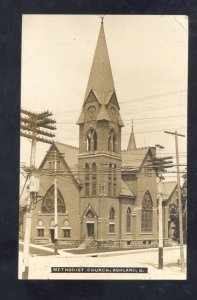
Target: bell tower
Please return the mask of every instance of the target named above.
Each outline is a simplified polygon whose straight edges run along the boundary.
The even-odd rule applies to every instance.
[[[106,197],[118,197],[120,190],[120,183],[121,177],[120,173],[121,163],[121,129],[124,125],[120,115],[120,109],[116,95],[110,63],[107,47],[104,29],[103,19],[102,19],[97,43],[89,78],[86,91],[81,113],[76,124],[79,125],[79,154],[78,158],[79,178],[83,184],[84,182],[81,197],[97,197],[103,193]]]

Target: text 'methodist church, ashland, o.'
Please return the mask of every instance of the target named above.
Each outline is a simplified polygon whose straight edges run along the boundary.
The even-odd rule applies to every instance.
[[[56,153],[57,177],[58,242],[73,247],[77,247],[83,244],[87,247],[119,247],[123,248],[152,247],[158,245],[158,220],[157,173],[152,169],[146,167],[156,155],[156,147],[137,148],[132,127],[127,150],[121,150],[121,130],[124,125],[121,117],[119,103],[116,95],[104,31],[104,26],[102,21],[85,96],[77,123],[79,127],[79,148],[58,142],[51,145],[39,168],[40,172],[40,189],[39,194],[41,201],[38,201],[36,208],[32,210],[31,241],[45,243],[53,242],[55,226],[54,219],[54,154]],[[167,182],[162,184],[163,194],[163,230],[164,244],[168,244],[169,232],[169,203],[176,191],[176,182]]]

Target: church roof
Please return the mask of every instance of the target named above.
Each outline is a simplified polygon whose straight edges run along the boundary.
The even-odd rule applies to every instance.
[[[163,196],[163,199],[167,200],[168,199],[172,196],[173,192],[175,191],[177,186],[177,182],[175,181],[170,181],[166,182],[162,182],[161,185],[161,192]]]
[[[69,145],[57,142],[54,143],[58,150],[58,151],[64,155],[64,159],[70,170],[75,178],[76,180],[78,177],[78,157],[79,149],[76,147]]]
[[[125,182],[121,179],[120,192],[119,196],[125,196],[135,198],[135,195],[133,191],[129,188]]]
[[[121,156],[122,154],[122,167],[124,168],[132,167],[134,171],[135,170],[138,170],[141,166],[148,151],[149,151],[150,147],[145,147],[147,148],[140,148],[132,150],[122,151]]]
[[[88,83],[85,96],[84,103],[85,103],[90,92],[92,89],[96,94],[99,102],[106,105],[109,98],[109,94],[112,95],[115,90],[112,73],[110,63],[107,47],[105,35],[103,22],[101,22],[101,25],[98,39],[95,52],[91,69]]]

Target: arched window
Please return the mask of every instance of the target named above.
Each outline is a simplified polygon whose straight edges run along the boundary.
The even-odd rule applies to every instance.
[[[88,196],[90,195],[90,175],[89,164],[86,164],[85,167],[85,195]]]
[[[110,213],[109,218],[111,220],[115,220],[115,211],[113,207],[110,209]]]
[[[126,233],[130,233],[131,231],[131,211],[130,207],[129,207],[126,212]]]
[[[116,137],[114,129],[111,129],[109,133],[108,140],[108,151],[113,152],[115,152],[115,147]]]
[[[110,162],[109,166],[108,181],[108,195],[111,196],[112,196],[112,165]]]
[[[88,130],[87,135],[87,151],[93,151],[97,150],[97,134],[95,129],[91,128],[92,129]]]
[[[116,165],[115,163],[113,170],[113,196],[116,196]]]
[[[147,191],[144,196],[142,204],[141,224],[141,231],[144,232],[151,232],[152,230],[152,212],[153,208],[152,203],[152,199],[150,193]]]
[[[115,233],[115,211],[113,207],[110,209],[109,220],[109,233]]]
[[[54,204],[55,192],[54,185],[52,185],[46,193],[43,199],[41,207],[41,212],[44,213],[54,213]],[[65,213],[66,211],[66,209],[63,197],[60,191],[57,188],[57,209],[58,213]]]
[[[96,175],[97,171],[96,165],[94,162],[92,165],[92,195],[96,195],[97,189],[97,173]]]

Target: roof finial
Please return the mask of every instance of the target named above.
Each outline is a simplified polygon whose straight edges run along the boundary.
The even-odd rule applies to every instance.
[[[134,121],[132,119],[132,131],[134,126]]]
[[[103,22],[104,16],[100,16],[101,20],[101,24],[103,24]]]

